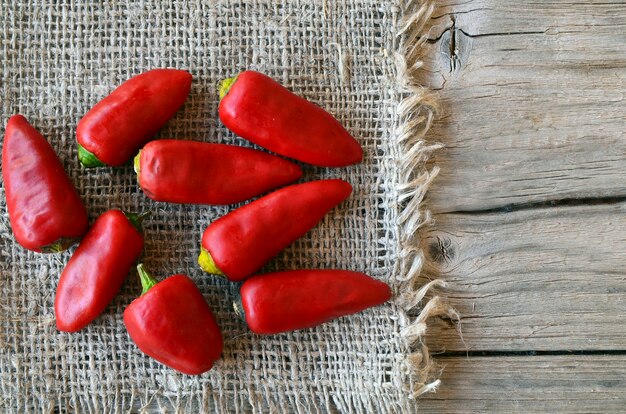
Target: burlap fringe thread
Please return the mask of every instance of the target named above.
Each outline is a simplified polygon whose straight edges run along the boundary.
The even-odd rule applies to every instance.
[[[433,288],[446,288],[445,282],[438,279],[431,281],[419,289],[417,285],[424,261],[424,254],[419,245],[418,233],[421,227],[430,225],[432,221],[430,212],[421,205],[429,186],[440,171],[436,165],[430,171],[426,167],[426,163],[433,152],[444,146],[438,143],[427,143],[424,138],[439,111],[438,103],[433,93],[419,84],[415,78],[422,65],[421,49],[427,38],[425,33],[435,5],[430,1],[418,3],[409,0],[404,4],[397,30],[398,42],[396,51],[397,86],[403,97],[398,107],[399,127],[396,137],[402,154],[399,164],[398,204],[402,206],[397,219],[400,227],[399,279],[404,282],[402,289],[404,293],[395,300],[400,312],[401,335],[407,348],[407,355],[400,368],[409,397],[414,398],[424,393],[435,390],[440,384],[435,366],[423,341],[429,318],[444,315],[453,320],[459,321],[459,315],[439,296],[432,293]],[[421,308],[414,319],[409,315]]]

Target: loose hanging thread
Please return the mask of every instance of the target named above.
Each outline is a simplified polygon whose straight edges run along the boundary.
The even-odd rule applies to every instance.
[[[396,278],[404,283],[404,293],[395,300],[400,309],[401,335],[407,348],[407,355],[400,368],[405,376],[409,397],[414,398],[426,392],[435,391],[441,382],[436,376],[436,365],[430,357],[428,348],[423,341],[429,318],[445,315],[452,320],[459,320],[459,315],[441,296],[431,294],[434,288],[446,288],[446,283],[439,279],[433,280],[416,290],[416,286],[425,260],[422,249],[418,247],[418,230],[432,223],[431,214],[421,206],[425,195],[440,169],[436,166],[428,170],[425,165],[433,152],[444,147],[439,143],[426,143],[425,138],[439,110],[437,101],[433,93],[416,82],[416,74],[422,66],[421,51],[426,41],[426,28],[434,10],[434,5],[430,0],[417,5],[410,1],[405,2],[396,34],[398,43],[396,55],[397,83],[398,91],[403,97],[397,109],[400,122],[396,136],[397,142],[403,155],[399,161],[398,205],[401,206],[398,217],[400,252],[400,276]],[[412,319],[408,313],[421,308],[418,315]]]

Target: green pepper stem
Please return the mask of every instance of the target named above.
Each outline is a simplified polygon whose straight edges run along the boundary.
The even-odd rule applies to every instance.
[[[221,276],[225,276],[223,272],[218,268],[213,259],[211,255],[205,248],[201,246],[201,252],[198,258],[198,263],[203,270],[208,273]]]
[[[137,175],[137,179],[139,182],[140,166],[140,160],[141,150],[139,150],[139,151],[135,157],[134,156],[133,164],[134,170]]]
[[[106,164],[101,161],[92,153],[85,149],[82,145],[78,144],[78,156],[80,163],[84,166],[88,168],[99,167],[106,166]]]
[[[142,225],[143,221],[151,215],[151,211],[149,210],[139,214],[123,212],[126,217],[129,221],[139,232],[143,232]]]
[[[77,242],[80,241],[80,237],[61,237],[54,242],[45,246],[41,247],[41,253],[58,253],[64,251]]]
[[[137,265],[137,271],[141,281],[142,287],[142,291],[141,295],[144,295],[146,293],[154,286],[158,283],[150,274],[144,267],[145,266],[141,263]]]
[[[229,78],[223,80],[219,82],[218,87],[220,99],[221,100],[227,95],[230,89],[237,79],[239,75],[236,75],[236,76]]]

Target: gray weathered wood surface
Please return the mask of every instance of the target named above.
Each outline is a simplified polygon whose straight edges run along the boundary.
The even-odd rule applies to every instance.
[[[439,392],[430,395],[421,407],[420,413],[444,414],[479,413],[509,413],[513,412],[526,413],[623,413],[626,406],[626,355],[611,356],[568,355],[562,356],[472,357],[439,358],[445,368],[442,379],[444,383]]]
[[[420,406],[427,412],[614,412],[626,406],[626,326],[626,57],[626,1],[546,1],[460,0],[439,2],[429,35],[423,82],[439,91],[444,112],[429,138],[447,145],[433,159],[442,169],[426,200],[436,224],[423,234],[422,242],[428,262],[423,276],[430,278],[441,277],[450,284],[446,295],[463,316],[461,339],[450,320],[434,321],[427,340],[445,366],[440,392],[426,396]]]

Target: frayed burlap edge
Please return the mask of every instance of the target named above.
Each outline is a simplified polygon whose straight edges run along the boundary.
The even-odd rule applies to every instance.
[[[425,137],[440,110],[434,93],[419,84],[416,76],[422,68],[422,50],[427,38],[426,31],[435,6],[431,1],[417,2],[409,1],[404,2],[400,20],[396,26],[397,46],[395,55],[397,74],[397,88],[402,97],[398,109],[399,125],[396,137],[400,152],[399,167],[398,203],[399,247],[398,276],[403,282],[402,293],[395,301],[400,311],[401,335],[407,350],[407,356],[400,366],[410,399],[430,391],[435,391],[441,382],[438,378],[438,371],[423,340],[430,318],[444,315],[454,320],[459,320],[459,316],[440,295],[434,293],[434,288],[445,289],[446,285],[443,280],[435,279],[420,287],[418,282],[425,259],[419,244],[419,232],[432,223],[431,212],[423,206],[424,195],[439,172],[439,167],[426,167],[433,152],[444,147],[439,143],[428,143]]]

